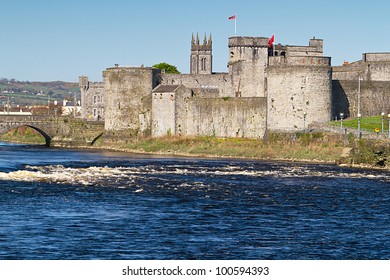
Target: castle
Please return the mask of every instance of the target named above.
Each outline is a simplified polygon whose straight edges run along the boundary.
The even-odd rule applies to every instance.
[[[130,137],[137,136],[147,136],[158,137],[168,135],[232,137],[263,138],[267,131],[301,131],[315,123],[324,123],[336,118],[342,113],[346,116],[356,116],[356,93],[362,91],[361,114],[377,114],[390,112],[390,53],[372,53],[363,54],[363,60],[338,67],[331,67],[331,58],[323,55],[323,39],[310,38],[308,46],[276,45],[269,47],[270,38],[261,37],[232,37],[228,39],[229,56],[227,73],[213,73],[212,68],[212,37],[205,35],[202,42],[197,35],[191,39],[190,74],[172,74],[150,67],[117,67],[107,68],[103,73],[104,82],[100,83],[90,83],[87,76],[81,76],[79,81],[82,97],[82,117],[91,120],[104,120],[106,133],[122,132]],[[375,96],[375,100],[368,97]]]

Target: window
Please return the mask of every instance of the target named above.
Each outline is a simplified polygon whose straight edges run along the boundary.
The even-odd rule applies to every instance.
[[[96,104],[97,102],[97,96],[93,96],[93,103]]]
[[[206,70],[206,58],[202,58],[201,61],[201,70],[204,71]]]

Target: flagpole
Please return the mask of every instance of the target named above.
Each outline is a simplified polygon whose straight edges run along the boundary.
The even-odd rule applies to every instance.
[[[230,20],[234,20],[234,26],[235,30],[234,31],[234,36],[236,36],[237,32],[237,17],[235,13],[234,15],[229,17],[228,19]]]
[[[237,20],[237,16],[235,13],[235,31],[234,35],[236,36],[237,32],[237,23],[236,25]]]
[[[274,38],[273,47],[273,56],[275,56],[275,36],[273,33]]]

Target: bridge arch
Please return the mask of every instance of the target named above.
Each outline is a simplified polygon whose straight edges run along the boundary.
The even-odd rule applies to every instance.
[[[101,137],[104,133],[103,132],[101,133],[97,136],[91,141],[91,146],[93,146],[97,140],[101,138]]]
[[[52,138],[45,132],[41,129],[31,125],[27,125],[27,124],[24,126],[29,127],[35,130],[41,134],[45,139],[45,145],[46,147],[50,147],[50,145]]]

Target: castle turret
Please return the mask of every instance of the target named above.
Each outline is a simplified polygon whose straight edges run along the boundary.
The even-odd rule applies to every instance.
[[[209,41],[204,34],[204,39],[202,44],[200,44],[199,36],[197,33],[195,41],[193,34],[192,37],[191,49],[190,66],[190,74],[212,74],[212,38],[210,33]]]
[[[309,41],[309,46],[282,46],[286,53],[283,55],[269,57],[269,65],[267,68],[267,104],[268,110],[267,121],[268,129],[285,131],[294,130],[305,130],[310,125],[315,122],[319,122],[323,123],[331,120],[332,104],[332,76],[331,61],[330,57],[323,56],[323,40],[314,38]]]
[[[316,39],[314,36],[311,40],[310,38],[309,45],[311,47],[315,47],[319,53],[320,52],[322,55],[323,51],[323,40],[321,39]]]
[[[79,79],[79,86],[81,94],[81,117],[83,118],[87,118],[88,114],[87,112],[87,108],[86,103],[87,105],[86,96],[87,92],[89,88],[89,80],[87,76],[80,76]]]
[[[265,70],[268,60],[268,38],[258,37],[231,37],[229,40],[229,73],[232,77],[234,94],[238,97],[264,97],[265,95],[264,85],[265,79]]]

